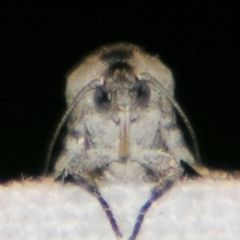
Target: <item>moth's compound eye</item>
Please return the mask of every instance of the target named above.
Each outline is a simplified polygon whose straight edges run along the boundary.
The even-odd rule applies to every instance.
[[[95,91],[94,96],[94,100],[96,107],[102,110],[108,110],[110,107],[110,99],[109,95],[110,96],[107,90],[104,86],[98,86]]]
[[[138,81],[135,89],[136,92],[136,96],[137,104],[142,105],[143,105],[147,104],[150,98],[150,89],[146,81]]]

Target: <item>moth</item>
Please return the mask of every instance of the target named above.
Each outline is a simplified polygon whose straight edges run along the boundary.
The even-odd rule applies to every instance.
[[[98,190],[98,181],[136,181],[140,184],[147,181],[155,183],[148,201],[141,208],[129,240],[136,239],[145,215],[152,203],[162,195],[187,171],[198,174],[193,167],[199,158],[198,146],[195,140],[195,134],[186,116],[174,98],[174,80],[171,72],[157,57],[146,53],[137,46],[127,43],[119,43],[102,47],[87,57],[77,65],[67,74],[66,93],[67,109],[58,127],[51,144],[45,171],[47,172],[53,148],[62,126],[67,122],[67,133],[64,143],[64,147],[54,167],[54,178],[64,180],[70,178],[96,196],[107,214],[111,225],[117,237],[122,237],[121,232],[107,202],[103,198]],[[185,123],[193,139],[196,156],[191,153],[185,141],[176,119],[176,111]]]

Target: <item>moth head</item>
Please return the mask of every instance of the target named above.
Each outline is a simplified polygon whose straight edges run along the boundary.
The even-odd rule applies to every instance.
[[[104,46],[99,49],[80,62],[67,73],[66,98],[69,106],[78,93],[80,91],[92,81],[97,80],[100,87],[97,91],[96,96],[100,96],[100,93],[103,93],[103,99],[107,100],[105,93],[108,93],[109,101],[116,106],[117,102],[121,105],[127,104],[130,105],[139,104],[145,105],[150,98],[149,91],[151,88],[146,81],[149,77],[157,79],[164,87],[169,94],[173,96],[174,84],[173,78],[171,72],[157,57],[147,54],[135,45],[127,43],[116,43],[116,44]],[[128,96],[124,102],[122,102],[124,96]]]
[[[103,84],[97,87],[94,94],[94,101],[98,109],[102,109],[107,110],[111,109],[116,111],[121,110],[127,109],[131,110],[131,108],[147,106],[150,98],[150,89],[147,82],[142,80],[139,80],[135,72],[135,68],[132,64],[131,54],[128,52],[116,50],[104,55],[102,58],[107,62],[108,66],[104,74],[104,79]]]

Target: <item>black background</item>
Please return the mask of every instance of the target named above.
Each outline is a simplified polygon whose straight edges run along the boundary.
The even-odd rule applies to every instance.
[[[204,162],[211,166],[226,169],[240,169],[239,142],[240,144],[239,83],[240,78],[239,15],[240,9],[229,1],[205,1],[160,1],[90,1],[50,1],[46,4],[41,1],[10,1],[1,7],[0,45],[1,67],[1,124],[0,179],[4,180],[19,177],[23,174],[32,175],[39,174],[43,169],[48,144],[58,121],[65,108],[64,91],[65,83],[64,74],[82,57],[101,45],[118,41],[126,41],[142,46],[150,53],[159,54],[162,60],[173,70],[176,81],[176,97],[187,113],[197,133],[202,155]]]

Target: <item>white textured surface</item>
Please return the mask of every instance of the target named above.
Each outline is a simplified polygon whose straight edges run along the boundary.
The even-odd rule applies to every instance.
[[[41,181],[32,181],[16,182],[0,185],[0,239],[89,239],[93,240],[102,239],[115,239],[115,236],[105,215],[97,200],[87,192],[78,186],[74,186],[69,184],[63,185],[53,182],[47,178]],[[139,235],[137,239],[147,240],[150,239],[182,239],[186,240],[191,239],[239,239],[240,233],[240,182],[234,180],[228,181],[200,180],[179,182],[152,206],[147,214]],[[137,213],[140,207],[148,197],[149,191],[149,186],[139,186],[131,184],[112,184],[101,188],[102,193],[110,205],[117,221],[124,236],[123,239],[128,239],[134,224]]]

